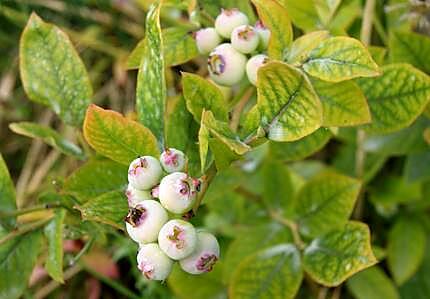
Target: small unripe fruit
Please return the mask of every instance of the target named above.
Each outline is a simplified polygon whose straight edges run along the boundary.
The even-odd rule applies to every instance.
[[[166,279],[172,270],[173,262],[168,256],[163,253],[158,244],[154,243],[150,243],[141,246],[138,253],[137,258],[137,262],[138,268],[147,279],[152,280],[156,280],[161,281]]]
[[[157,240],[160,231],[162,227],[168,220],[168,215],[164,208],[155,200],[145,200],[136,205],[136,207],[130,209],[128,214],[125,219],[126,223],[126,228],[129,235],[134,241],[141,244],[153,242]]]
[[[145,200],[149,200],[152,199],[151,193],[148,191],[143,190],[139,190],[133,187],[129,184],[127,188],[125,193],[127,197],[129,207],[134,207],[139,203]]]
[[[258,34],[260,38],[260,44],[262,49],[266,49],[268,45],[271,34],[270,30],[266,27],[264,25],[261,21],[257,21],[255,25],[255,29]]]
[[[164,170],[168,173],[183,171],[185,167],[186,163],[186,159],[185,155],[182,151],[172,148],[171,148],[164,150],[160,157],[160,162]]]
[[[197,240],[197,236],[196,231],[193,225],[188,222],[181,220],[174,219],[166,223],[161,229],[159,233],[158,240],[159,245],[161,249],[166,255],[175,260],[179,260],[184,258],[190,255],[194,251],[196,244]]]
[[[247,59],[245,55],[239,52],[232,47],[231,44],[226,43],[220,45],[213,50],[210,54],[208,60],[208,68],[211,79],[218,84],[227,86],[231,86],[239,82],[243,77],[245,73],[245,67]]]
[[[164,177],[161,182],[159,188],[159,198],[160,202],[164,208],[171,212],[176,214],[180,214],[184,213],[188,211],[192,208],[197,196],[197,194],[200,189],[200,181],[189,177],[186,173],[180,172],[175,172]]]
[[[255,29],[251,26],[247,25],[241,25],[243,26],[236,27],[233,31],[231,35],[231,43],[234,48],[240,52],[246,54],[250,53],[256,50],[259,44],[259,35]]]
[[[226,38],[230,38],[233,29],[241,25],[246,25],[250,23],[247,16],[236,8],[231,9],[222,9],[220,15],[218,15],[215,21],[215,26],[216,30],[222,37]]]
[[[216,28],[205,28],[197,31],[194,35],[196,42],[197,47],[199,52],[202,54],[207,54],[211,52],[214,48],[220,44],[222,40],[215,29]]]
[[[180,260],[180,265],[183,270],[191,274],[199,274],[212,271],[214,265],[219,258],[220,252],[219,245],[217,240],[211,233],[199,231],[197,234],[197,243],[196,248],[192,254],[184,259]]]
[[[257,79],[258,69],[268,61],[268,56],[267,56],[263,54],[258,54],[249,59],[246,65],[246,70],[247,76],[250,82],[254,85],[256,85]]]
[[[144,156],[138,158],[131,162],[128,172],[128,180],[131,186],[139,190],[148,190],[159,183],[162,175],[162,169],[159,161],[155,158],[151,156]]]

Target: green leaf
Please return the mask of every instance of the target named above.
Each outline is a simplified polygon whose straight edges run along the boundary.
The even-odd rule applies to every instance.
[[[42,245],[42,235],[39,229],[33,232],[17,237],[0,246],[0,299],[16,299],[20,298],[26,288],[32,271],[34,267]],[[4,233],[0,231],[0,236],[4,236]]]
[[[382,65],[384,64],[387,52],[387,49],[383,47],[373,46],[369,46],[368,48],[369,52],[374,60],[378,65]]]
[[[182,82],[183,92],[188,110],[193,114],[194,118],[197,122],[200,122],[203,110],[212,111],[216,119],[227,122],[228,118],[227,104],[221,92],[215,85],[199,76],[194,74],[184,72],[182,75]]]
[[[320,80],[314,79],[312,82],[314,88],[321,101],[323,108],[323,126],[333,126],[337,127],[346,126],[353,126],[368,123],[372,120],[365,96],[357,84],[352,81],[345,81],[337,83],[330,83]]]
[[[168,105],[166,121],[166,144],[167,146],[185,151],[190,142],[192,142],[191,129],[192,123],[193,121],[191,113],[187,110],[184,97],[181,94],[181,96],[170,98],[168,102]]]
[[[209,147],[213,155],[216,167],[218,171],[221,171],[228,168],[231,164],[233,162],[240,159],[242,157],[230,149],[227,145],[221,142],[214,138],[210,138],[209,141]]]
[[[326,39],[330,36],[328,31],[316,31],[301,36],[294,41],[289,49],[285,58],[288,63],[292,64],[296,64],[300,65],[304,63],[309,57],[310,52]]]
[[[290,242],[292,241],[292,236],[290,231],[283,226],[277,223],[266,223],[261,225],[250,227],[240,232],[228,248],[224,258],[224,264],[223,281],[228,283],[234,271],[244,258],[261,250],[278,244]]]
[[[336,10],[341,2],[341,0],[314,0],[316,10],[317,10],[319,16],[322,21],[323,24],[329,24],[329,23],[333,16]]]
[[[6,164],[1,154],[0,155],[0,210],[5,212],[12,211],[16,210],[16,203],[15,188],[13,182],[11,178]],[[11,217],[9,218],[0,218],[0,225],[2,225],[6,228],[11,228],[15,226],[16,222],[16,217]]]
[[[112,191],[122,191],[126,188],[127,182],[127,173],[128,167],[109,160],[90,160],[72,173],[66,180],[62,191],[67,194],[73,195],[82,202],[85,202],[104,193]]]
[[[258,72],[259,79],[257,83],[258,105],[262,124],[268,134],[268,138],[275,141],[293,141],[305,137],[319,128],[322,120],[322,108],[319,100],[309,81],[301,71],[281,62],[271,62],[261,67]]]
[[[430,99],[430,80],[428,76],[408,64],[393,64],[382,67],[383,74],[379,77],[370,79],[361,79],[357,81],[367,98],[372,117],[372,123],[364,126],[365,130],[371,133],[387,133],[399,130],[408,126],[422,113]]]
[[[286,9],[275,0],[252,0],[252,2],[256,7],[259,17],[265,26],[271,31],[271,35],[267,51],[270,58],[282,60],[284,56],[284,53],[290,45],[293,39],[293,35],[291,23]]]
[[[85,139],[98,153],[119,163],[127,165],[138,156],[146,155],[159,156],[159,152],[156,139],[149,129],[138,123],[132,120],[127,119],[117,112],[110,110],[105,110],[95,105],[91,105],[87,111],[83,129]]]
[[[80,211],[83,220],[100,222],[106,224],[110,225],[118,229],[124,230],[124,218],[127,214],[128,208],[127,200],[123,192],[117,191],[113,191],[111,192],[105,193],[88,201],[82,205],[75,207]]]
[[[400,297],[398,292],[393,282],[387,276],[381,268],[377,266],[373,266],[358,273],[348,279],[347,284],[348,291],[353,294],[354,298],[359,299],[399,299]]]
[[[298,291],[303,277],[303,272],[300,257],[300,253],[294,245],[288,244],[282,244],[264,250],[248,257],[240,263],[233,275],[229,290],[229,298],[234,299],[248,298],[271,299],[290,299],[294,298]]]
[[[235,133],[232,132],[227,123],[216,120],[212,112],[210,111],[204,111],[202,115],[202,122],[206,128],[207,128],[211,135],[227,146],[230,150],[239,155],[243,155],[251,149],[248,145],[242,142]]]
[[[159,19],[161,3],[152,5],[147,14],[145,26],[146,27],[145,34],[144,51],[143,51],[138,74],[136,94],[136,108],[139,121],[151,130],[160,142],[163,138],[164,130],[164,117],[166,102],[165,62],[163,56],[163,45]]]
[[[270,142],[270,152],[278,159],[285,161],[298,161],[312,155],[322,149],[328,142],[331,138],[332,134],[330,130],[326,128],[320,128],[311,134],[299,140],[292,142]]]
[[[198,55],[198,52],[195,41],[187,28],[175,27],[171,27],[162,30],[164,58],[166,66],[173,66],[185,63]],[[145,40],[143,39],[136,46],[127,59],[127,69],[138,69],[144,53]]]
[[[201,172],[204,173],[207,165],[207,159],[209,147],[209,142],[210,134],[208,129],[204,123],[204,119],[202,119],[201,125],[198,134],[199,152],[201,167]]]
[[[428,58],[430,55],[430,39],[428,36],[409,31],[404,31],[394,30],[390,32],[389,42],[390,56],[390,61],[397,63],[409,63],[427,73],[430,73],[430,62]]]
[[[57,149],[64,154],[73,156],[79,159],[83,159],[84,155],[83,150],[73,143],[66,139],[54,130],[49,127],[43,126],[36,123],[26,122],[20,122],[18,123],[13,123],[9,124],[9,128],[14,132],[18,134],[26,136],[32,138],[38,138],[40,139],[49,145]]]
[[[66,34],[54,25],[45,22],[33,12],[22,34],[20,42],[20,70],[22,82],[25,90],[29,98],[34,101],[48,106],[58,114],[65,123],[76,126],[80,126],[83,120],[85,111],[91,101],[92,93],[92,87],[86,70],[84,65]]]
[[[55,280],[61,283],[65,282],[64,281],[63,274],[63,231],[64,221],[66,214],[66,210],[62,209],[56,209],[54,218],[45,226],[44,231],[46,237],[48,241],[48,254],[45,265],[45,268],[49,275]]]
[[[300,191],[296,199],[295,213],[300,232],[304,235],[311,237],[315,237],[335,229],[341,228],[348,221],[361,187],[360,182],[355,179],[334,173],[324,173],[313,178],[304,185]]]
[[[422,225],[417,220],[412,217],[398,219],[388,234],[387,258],[388,262],[388,266],[397,284],[400,285],[404,283],[414,275],[420,266],[423,260],[426,247],[426,233]]]
[[[427,166],[430,165],[430,149],[426,151],[421,153],[411,154],[407,156],[405,165],[404,174],[405,177],[408,182],[412,182],[423,181],[430,179],[430,168]]]
[[[338,82],[359,77],[373,77],[379,75],[378,67],[367,50],[358,40],[347,37],[332,37],[325,40],[316,48],[311,51],[307,60],[303,65],[303,69],[309,74],[322,80],[332,82]]]
[[[343,0],[340,4],[336,11],[334,15],[327,26],[330,31],[333,35],[348,35],[348,30],[353,24],[356,19],[362,16],[362,2],[359,0]]]
[[[350,221],[343,229],[332,231],[323,236],[313,240],[309,246],[304,250],[303,262],[304,268],[311,278],[317,282],[326,286],[332,287],[340,284],[354,274],[373,265],[377,262],[371,250],[369,228],[363,223]]]
[[[314,30],[322,25],[319,19],[318,13],[315,8],[314,1],[312,0],[303,0],[299,1],[295,0],[278,0],[278,2],[286,8],[294,24],[295,25],[304,31],[307,32]]]
[[[400,287],[401,298],[406,299],[428,299],[428,295],[430,290],[430,256],[428,248],[427,248],[424,260],[422,265],[418,271],[413,277]]]

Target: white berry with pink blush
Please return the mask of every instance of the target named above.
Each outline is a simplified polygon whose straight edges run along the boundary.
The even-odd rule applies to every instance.
[[[259,44],[259,35],[257,31],[252,26],[248,25],[241,25],[243,26],[236,27],[233,31],[231,35],[231,43],[234,48],[238,51],[242,53],[247,54],[252,52],[256,50]]]
[[[175,172],[164,177],[161,181],[159,188],[159,194],[158,194],[161,205],[170,212],[176,214],[182,214],[189,211],[193,206],[197,197],[197,195],[200,189],[200,181],[197,179],[191,177],[187,174],[182,172]]]
[[[160,156],[160,162],[162,166],[163,169],[168,173],[178,172],[183,171],[186,165],[186,159],[185,155],[182,151],[172,148],[166,148]]]
[[[245,73],[245,67],[247,59],[245,55],[239,52],[235,49],[228,43],[224,43],[215,48],[210,54],[208,58],[208,69],[211,79],[218,84],[226,86],[231,86],[237,84],[243,77]]]
[[[141,202],[145,200],[149,200],[152,199],[151,192],[149,191],[143,190],[139,190],[133,187],[129,184],[125,192],[128,202],[129,207],[134,207]]]
[[[207,232],[201,231],[197,231],[197,244],[195,249],[191,255],[181,260],[180,261],[180,265],[183,270],[191,274],[200,274],[212,271],[214,265],[218,260],[220,256],[220,250],[218,242],[216,238],[211,234]]]
[[[179,260],[184,258],[190,255],[194,250],[196,246],[197,240],[197,235],[196,231],[194,227],[191,223],[178,219],[174,219],[166,223],[161,229],[159,233],[158,239],[158,243],[161,249],[166,255],[175,260]]]
[[[196,32],[195,31],[194,38],[195,38],[198,51],[202,54],[206,54],[210,53],[213,49],[221,43],[222,39],[214,28],[208,27],[210,28],[207,28],[201,29]]]
[[[168,256],[163,253],[158,244],[154,243],[150,243],[141,246],[138,253],[137,258],[137,268],[141,271],[145,278],[149,280],[153,280],[162,281],[166,279],[172,270],[173,262]]]
[[[257,21],[254,28],[259,35],[260,39],[260,43],[261,47],[263,50],[267,48],[268,46],[271,34],[270,30],[266,27],[264,25],[261,21]]]
[[[149,190],[153,187],[158,184],[161,178],[162,174],[162,170],[159,160],[151,156],[142,156],[132,161],[129,167],[128,174],[128,180],[131,186],[139,190]]]
[[[249,20],[247,16],[236,8],[230,9],[222,9],[220,14],[217,17],[215,21],[215,28],[219,35],[225,38],[230,38],[232,32],[236,27],[249,24]]]
[[[126,223],[126,229],[131,239],[132,239],[136,242],[141,244],[153,242],[158,239],[158,235],[162,227],[168,220],[168,215],[164,208],[155,200],[146,200],[141,202],[134,207],[130,209],[128,214],[125,219]]]
[[[268,61],[268,56],[263,54],[258,54],[249,59],[246,66],[246,71],[248,79],[253,85],[256,85],[257,81],[258,69]]]

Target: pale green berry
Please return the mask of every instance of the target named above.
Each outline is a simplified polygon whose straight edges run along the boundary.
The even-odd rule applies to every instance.
[[[157,201],[153,200],[144,200],[136,205],[136,207],[130,209],[128,214],[126,217],[126,228],[129,235],[134,241],[141,244],[153,242],[157,240],[160,231],[162,227],[168,220],[168,215],[166,211]]]
[[[231,43],[234,48],[238,51],[242,53],[247,54],[252,52],[256,50],[259,44],[259,35],[253,27],[249,25],[243,25],[235,28],[231,35]]]
[[[173,262],[168,256],[163,253],[158,244],[154,243],[150,243],[141,246],[137,255],[137,264],[138,268],[142,273],[147,280],[153,280],[162,281],[166,279],[172,270]]]
[[[155,158],[151,156],[142,156],[132,161],[129,167],[128,174],[128,180],[132,187],[141,190],[149,190],[153,187],[158,184],[161,178],[162,174],[162,169],[159,161]]]
[[[191,255],[181,260],[180,261],[180,265],[183,270],[191,274],[199,274],[209,272],[213,269],[214,264],[218,261],[220,254],[220,250],[218,242],[216,238],[211,234],[207,232],[199,231],[197,233],[197,244],[195,249]]]
[[[245,55],[239,52],[232,47],[231,44],[226,43],[220,45],[213,50],[210,54],[208,60],[208,69],[211,79],[218,84],[226,86],[231,86],[238,83],[243,77],[245,73],[245,67],[247,59]]]
[[[149,200],[152,199],[151,192],[149,191],[143,190],[139,190],[133,187],[129,184],[127,188],[125,193],[127,197],[129,207],[134,207],[139,203],[145,200]]]
[[[266,49],[269,43],[270,38],[271,34],[270,30],[266,27],[264,25],[261,21],[257,21],[255,25],[255,29],[259,35],[260,39],[260,43],[261,47],[263,50]]]
[[[257,79],[258,69],[268,61],[268,56],[263,54],[258,54],[249,59],[246,65],[246,71],[248,79],[253,85],[256,85]]]
[[[178,214],[182,214],[189,211],[193,207],[198,193],[200,189],[200,181],[189,177],[186,173],[180,172],[175,172],[164,177],[161,181],[158,191],[158,195],[160,202],[165,209],[172,213]]]
[[[165,150],[164,150],[162,154],[160,156],[160,162],[164,170],[168,173],[183,171],[186,165],[186,158],[185,154],[181,151],[173,148],[169,148]]]
[[[184,258],[190,255],[194,250],[196,245],[197,239],[196,231],[193,225],[190,223],[182,220],[174,219],[166,223],[161,229],[158,236],[158,243],[161,249],[166,255],[175,260],[179,260]]]
[[[207,54],[211,52],[214,48],[220,44],[222,40],[215,29],[216,28],[205,28],[197,31],[194,35],[195,38],[198,51],[202,54]]]
[[[241,25],[246,25],[250,23],[247,16],[236,8],[230,9],[222,9],[220,15],[218,15],[215,21],[215,27],[218,34],[225,38],[230,38],[233,29]]]

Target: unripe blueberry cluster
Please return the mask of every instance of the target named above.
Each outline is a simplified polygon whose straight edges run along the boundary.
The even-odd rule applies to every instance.
[[[211,79],[218,84],[226,86],[231,86],[241,81],[245,73],[252,84],[256,86],[258,68],[269,60],[266,54],[258,53],[258,50],[263,51],[267,48],[270,36],[270,31],[265,27],[261,21],[257,21],[254,27],[249,24],[249,20],[247,16],[236,8],[232,9],[222,9],[221,14],[216,17],[215,24],[215,28],[207,28],[201,29],[195,33],[195,38],[198,50],[202,54],[209,54],[208,61],[208,69]]]
[[[171,271],[174,261],[178,261],[183,270],[192,274],[199,274],[211,271],[220,254],[218,242],[214,236],[207,232],[196,230],[192,224],[186,221],[178,219],[169,219],[169,213],[179,215],[186,213],[192,209],[200,189],[201,181],[188,175],[185,171],[187,159],[183,152],[170,148],[164,151],[158,159],[151,156],[142,156],[131,162],[128,172],[128,179],[129,183],[126,192],[129,208],[129,212],[125,219],[127,231],[131,239],[138,243],[140,247],[137,256],[138,268],[148,280],[165,280]]]

